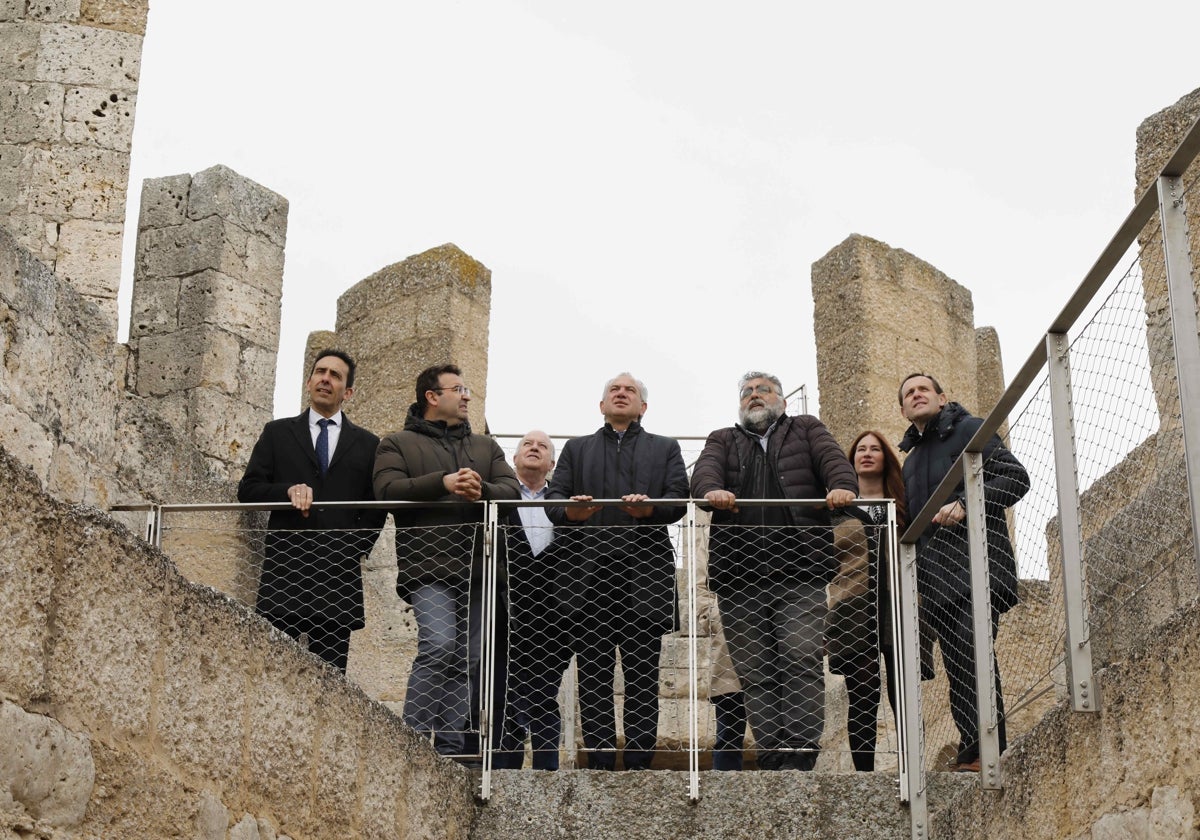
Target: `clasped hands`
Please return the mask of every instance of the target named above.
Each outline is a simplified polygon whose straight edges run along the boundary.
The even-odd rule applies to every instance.
[[[482,495],[482,478],[476,471],[464,467],[453,473],[449,473],[443,477],[443,484],[448,493],[459,496],[467,501],[478,501]]]

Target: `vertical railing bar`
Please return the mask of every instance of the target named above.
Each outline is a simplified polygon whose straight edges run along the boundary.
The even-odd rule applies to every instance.
[[[966,520],[968,535],[972,598],[972,615],[978,727],[978,743],[981,766],[981,785],[984,789],[999,790],[1002,786],[994,662],[995,658],[992,631],[992,615],[982,452],[965,452],[963,458]]]
[[[699,540],[696,531],[696,505],[694,501],[688,501],[685,514],[685,526],[689,536],[688,540],[686,584],[687,594],[687,614],[690,618],[687,637],[688,651],[688,741],[689,763],[689,798],[693,803],[699,800],[698,686],[696,569],[696,551]]]
[[[491,794],[493,755],[490,735],[493,722],[491,718],[495,688],[495,652],[497,579],[498,545],[498,503],[493,500],[485,503],[483,583],[483,599],[481,617],[481,688],[479,700],[480,708],[479,716],[480,724],[479,741],[482,760],[481,788],[480,799],[487,802]]]
[[[1065,614],[1067,679],[1073,712],[1095,712],[1099,710],[1099,695],[1094,673],[1083,571],[1081,525],[1068,339],[1066,333],[1046,333],[1046,340],[1055,475],[1058,500],[1063,596]]]
[[[888,540],[892,558],[894,644],[898,645],[899,666],[897,672],[898,729],[901,800],[909,804],[912,840],[926,840],[929,836],[929,818],[923,749],[922,724],[916,558],[916,544],[897,544],[897,526],[894,503],[888,503]]]
[[[1195,290],[1189,253],[1186,203],[1178,176],[1163,176],[1158,179],[1158,197],[1164,244],[1164,253],[1183,435],[1193,540],[1193,552],[1199,580],[1200,576],[1200,345],[1198,337]]]

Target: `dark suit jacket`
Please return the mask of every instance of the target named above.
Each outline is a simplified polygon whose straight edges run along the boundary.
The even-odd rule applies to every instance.
[[[307,409],[298,416],[267,422],[254,448],[237,490],[240,503],[288,502],[287,489],[300,482],[313,488],[314,505],[306,518],[297,510],[272,511],[269,517],[263,571],[258,594],[258,612],[280,618],[287,615],[331,621],[356,629],[364,624],[361,560],[375,543],[387,511],[320,507],[323,501],[373,501],[372,475],[378,438],[369,431],[352,423],[343,412],[343,425],[325,477],[321,477],[309,427]]]

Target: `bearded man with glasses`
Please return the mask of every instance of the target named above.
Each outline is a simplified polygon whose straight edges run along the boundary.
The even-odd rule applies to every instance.
[[[729,651],[744,690],[747,715],[755,738],[758,768],[766,770],[811,770],[815,764],[824,722],[823,644],[827,586],[837,569],[829,510],[853,503],[858,491],[856,473],[838,443],[816,416],[785,416],[786,402],[780,380],[769,373],[750,371],[738,382],[740,424],[711,432],[692,473],[691,496],[704,499],[714,508],[709,545],[708,587],[717,594]],[[790,506],[738,506],[739,499],[824,499],[826,508]]]
[[[375,458],[374,491],[379,500],[457,503],[424,508],[402,508],[392,512],[396,524],[397,594],[412,606],[418,625],[418,650],[412,665],[403,711],[404,722],[432,740],[436,751],[474,763],[479,749],[466,735],[478,727],[474,715],[480,707],[479,669],[481,638],[484,505],[473,504],[481,500],[519,499],[519,483],[500,446],[491,437],[473,434],[467,418],[471,394],[457,366],[448,364],[426,368],[416,379],[416,401],[410,406],[403,430],[382,439]],[[497,711],[504,681],[503,668],[497,667],[497,696],[490,699]],[[497,626],[504,627],[503,611],[498,612]],[[494,734],[501,729],[498,712]],[[503,654],[497,653],[499,667],[504,663]]]

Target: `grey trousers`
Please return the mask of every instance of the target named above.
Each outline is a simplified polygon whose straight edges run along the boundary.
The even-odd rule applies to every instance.
[[[720,602],[729,650],[744,689],[748,719],[759,751],[795,750],[818,751],[824,724],[824,673],[823,664],[826,599],[825,586],[815,583],[770,583],[741,587],[738,591],[720,592]]]

